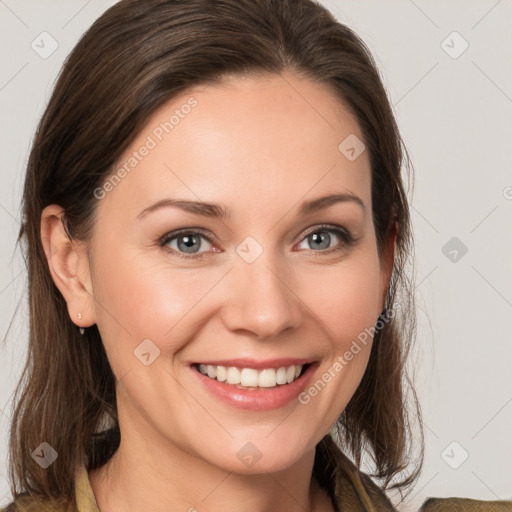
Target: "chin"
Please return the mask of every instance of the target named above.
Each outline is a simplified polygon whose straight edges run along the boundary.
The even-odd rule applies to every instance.
[[[246,475],[255,474],[274,473],[285,470],[296,464],[304,457],[310,456],[314,451],[315,443],[311,446],[305,443],[305,438],[298,433],[296,442],[291,442],[292,438],[284,432],[285,436],[276,436],[274,440],[266,439],[267,433],[263,436],[244,436],[247,441],[234,441],[230,446],[226,445],[225,449],[215,450],[208,449],[204,456],[205,461],[216,466],[225,471]],[[282,441],[282,437],[286,438],[286,442]]]

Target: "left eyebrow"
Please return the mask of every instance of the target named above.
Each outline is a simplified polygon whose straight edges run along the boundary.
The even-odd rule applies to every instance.
[[[137,218],[141,218],[151,212],[164,207],[173,207],[181,209],[190,213],[207,217],[222,219],[227,218],[230,214],[229,210],[224,206],[211,203],[181,199],[165,198],[144,209],[138,214]],[[304,216],[329,207],[334,204],[340,202],[351,202],[359,205],[364,211],[365,207],[364,203],[359,197],[349,193],[340,193],[320,197],[302,202],[298,209],[299,216]]]
[[[305,216],[330,206],[339,202],[352,202],[359,205],[365,211],[365,203],[357,196],[350,193],[341,193],[339,194],[333,194],[305,201],[301,204],[298,211],[300,216]]]

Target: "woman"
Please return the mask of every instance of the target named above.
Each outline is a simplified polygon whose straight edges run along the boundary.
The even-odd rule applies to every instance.
[[[408,205],[400,173],[406,154],[375,64],[361,40],[320,6],[307,0],[214,1],[123,0],[103,14],[80,40],[64,66],[34,140],[24,190],[24,222],[19,237],[26,242],[30,301],[30,341],[25,383],[20,388],[11,431],[11,471],[13,502],[7,510],[152,511],[282,510],[293,511],[395,510],[384,491],[410,489],[420,472],[423,451],[420,421],[418,453],[411,453],[412,428],[407,412],[404,365],[414,334],[413,284],[404,272],[412,243]],[[490,505],[510,510],[510,503],[454,499],[426,501],[424,510],[487,510]],[[359,469],[365,452],[374,459],[374,481]],[[412,414],[420,420],[420,408],[414,399]]]

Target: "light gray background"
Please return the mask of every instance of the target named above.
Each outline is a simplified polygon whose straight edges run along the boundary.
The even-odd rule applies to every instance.
[[[512,1],[332,0],[321,2],[362,37],[374,53],[415,168],[415,191],[410,196],[415,233],[418,313],[417,387],[423,408],[426,439],[426,459],[422,476],[401,510],[416,510],[427,496],[462,496],[483,499],[512,499],[512,418],[511,345],[512,271],[511,267],[512,199],[512,80]],[[19,204],[29,146],[63,60],[86,29],[114,1],[0,0],[1,54],[0,100],[1,120],[0,224],[2,228],[0,250],[0,335],[3,339],[18,307],[6,345],[2,346],[0,384],[0,505],[9,501],[6,471],[7,439],[12,393],[24,361],[28,323],[26,281],[21,254],[13,249],[19,225]],[[42,46],[40,34],[45,30],[59,43],[55,53],[44,59],[30,46],[33,41]],[[469,250],[464,255],[456,246],[441,250],[453,236]],[[466,51],[455,58],[466,40],[469,45]],[[455,30],[464,39],[451,35]],[[45,48],[51,48],[47,38]]]

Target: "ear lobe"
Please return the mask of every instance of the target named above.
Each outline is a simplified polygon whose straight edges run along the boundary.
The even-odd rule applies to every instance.
[[[41,218],[41,240],[52,279],[66,301],[71,320],[80,327],[86,327],[95,324],[95,318],[89,266],[84,244],[79,241],[70,239],[63,226],[64,210],[58,205],[49,205],[43,210]],[[81,319],[77,316],[81,312]]]

